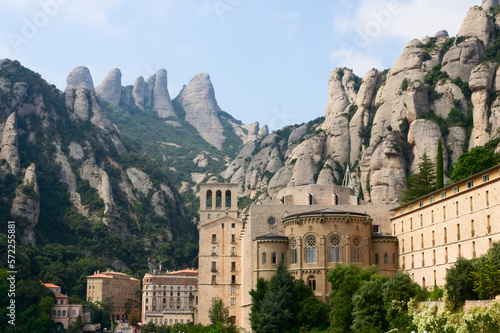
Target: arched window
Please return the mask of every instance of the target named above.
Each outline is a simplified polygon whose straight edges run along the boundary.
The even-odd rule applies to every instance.
[[[153,299],[152,302],[152,311],[155,312],[156,310],[156,299]]]
[[[231,207],[231,192],[230,190],[226,190],[225,195],[225,207],[230,209]]]
[[[330,252],[330,256],[331,262],[341,262],[341,241],[339,237],[337,236],[333,236],[330,240],[330,247],[331,245]]]
[[[352,256],[353,260],[353,262],[361,262],[361,242],[359,237],[355,237],[352,242],[353,246]]]
[[[277,263],[277,259],[276,252],[272,252],[272,264],[276,264]]]
[[[266,252],[263,252],[262,255],[262,264],[266,264],[267,260],[267,257]]]
[[[291,246],[291,262],[292,264],[296,264],[297,262],[297,245],[296,240],[295,238],[291,238],[290,242]]]
[[[310,289],[314,291],[316,290],[316,282],[315,277],[311,275],[307,279],[307,283]]]
[[[66,315],[66,310],[63,310],[62,312],[62,316],[65,317]]]
[[[58,310],[57,312],[57,316],[60,317],[61,315],[61,310]]]
[[[179,299],[177,299],[177,308],[180,308],[181,306],[181,300]]]
[[[309,236],[306,240],[307,260],[308,263],[314,263],[317,261],[317,257],[316,238],[313,236]]]
[[[53,316],[56,316],[56,310],[53,310],[52,313]]]
[[[171,298],[169,302],[169,307],[172,308],[173,308],[173,299]]]
[[[216,193],[216,208],[221,208],[222,206],[222,194],[221,190],[217,190]]]
[[[76,310],[72,310],[72,316],[76,316]]]
[[[211,190],[208,190],[206,194],[206,207],[207,209],[212,208],[212,199],[213,195]]]

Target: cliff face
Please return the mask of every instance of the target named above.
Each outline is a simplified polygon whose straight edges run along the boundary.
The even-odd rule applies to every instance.
[[[471,149],[498,137],[500,101],[497,96],[500,88],[498,66],[494,59],[495,51],[489,47],[496,41],[495,28],[500,26],[500,18],[495,18],[490,11],[491,6],[499,5],[497,1],[484,1],[483,7],[475,6],[469,11],[456,38],[449,38],[447,31],[440,31],[435,36],[409,42],[391,69],[382,73],[374,69],[367,73],[363,79],[356,77],[349,69],[339,68],[332,71],[329,78],[329,102],[326,109],[324,122],[318,126],[315,133],[305,137],[288,153],[279,155],[281,159],[272,158],[272,149],[262,143],[273,140],[273,134],[246,146],[240,154],[222,174],[225,178],[243,183],[241,193],[250,194],[265,190],[271,198],[282,188],[293,184],[300,185],[314,182],[318,184],[341,183],[346,165],[350,165],[355,178],[357,190],[365,199],[375,203],[395,204],[406,187],[406,179],[410,173],[414,172],[424,151],[435,163],[438,139],[443,142],[444,168],[452,167],[465,147]],[[268,162],[275,160],[272,169],[262,162],[264,158]],[[473,118],[471,124],[464,120],[469,116]]]
[[[0,135],[1,139],[0,162],[0,205],[9,209],[1,215],[19,221],[19,239],[22,243],[35,245],[38,241],[49,242],[60,237],[77,237],[75,223],[86,230],[103,223],[110,232],[140,243],[144,249],[158,247],[160,241],[171,241],[175,236],[189,240],[193,240],[195,230],[184,209],[179,195],[152,160],[126,148],[116,127],[103,112],[98,97],[110,104],[122,100],[119,70],[113,70],[102,84],[94,90],[91,76],[87,68],[79,67],[71,72],[67,80],[68,84],[64,93],[49,85],[36,74],[23,67],[17,61],[1,60],[0,65]],[[6,188],[12,188],[14,192],[8,193]],[[141,228],[148,224],[147,232]]]

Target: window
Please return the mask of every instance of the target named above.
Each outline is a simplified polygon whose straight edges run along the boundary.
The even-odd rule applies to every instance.
[[[458,248],[458,257],[461,257],[461,246],[459,243]]]
[[[212,275],[212,284],[216,284],[216,275]]]
[[[431,222],[433,225],[434,221],[434,212],[435,211],[431,210]]]
[[[222,214],[217,214],[217,219],[220,219],[221,215]]]
[[[468,182],[467,183],[467,188],[472,188],[473,186],[473,181],[472,180]]]
[[[402,268],[404,271],[405,269],[405,257],[403,257]]]
[[[217,240],[216,234],[212,234],[212,242],[216,242]]]
[[[216,253],[216,247],[214,247],[216,246],[212,247],[212,255],[215,255]]]
[[[405,250],[405,242],[403,238],[402,240],[402,251],[404,254]]]
[[[435,232],[433,229],[432,234],[432,246],[435,246]]]
[[[414,266],[414,256],[412,253],[412,257],[410,258],[412,258],[412,262],[411,267],[413,270]]]
[[[491,226],[490,215],[487,215],[487,232],[488,234],[491,233]]]
[[[431,196],[429,199],[429,203],[433,203],[434,201],[434,196]]]
[[[384,253],[384,264],[388,264],[388,253]]]
[[[56,316],[56,310],[53,310],[52,313],[53,316]]]
[[[400,210],[400,214],[404,214],[404,208],[401,208]]]
[[[456,216],[459,216],[459,203],[457,200],[455,203],[456,212]]]
[[[449,248],[445,247],[445,263],[448,263],[448,249]]]
[[[378,253],[375,253],[375,257],[374,260],[375,258],[375,263],[376,265],[379,264],[379,260]]]
[[[217,271],[216,266],[216,261],[212,261],[212,270],[211,268],[212,272],[216,272]]]
[[[410,230],[413,230],[413,227],[412,218],[410,218]]]
[[[393,235],[396,235],[396,226],[394,222],[393,227]]]
[[[423,227],[423,214],[420,214],[420,226]]]
[[[422,254],[422,267],[425,267],[425,255],[423,251]]]
[[[231,262],[231,271],[236,271],[236,262]]]
[[[231,275],[231,284],[236,284],[236,275]]]
[[[266,252],[263,252],[262,255],[262,264],[266,264],[267,260],[267,256]]]
[[[231,247],[231,255],[234,255],[232,256],[236,255],[236,247]]]
[[[233,234],[231,236],[231,242],[234,242],[232,243],[236,242],[236,236],[237,235]]]
[[[310,236],[306,239],[307,261],[308,263],[312,263],[316,262],[316,256],[317,252],[316,245],[316,239],[314,236]]]
[[[474,224],[474,220],[471,220],[471,237],[475,237],[475,231]]]
[[[473,250],[472,257],[475,258],[476,258],[476,250],[475,241],[473,241],[472,244]]]
[[[441,194],[441,198],[446,198],[446,192],[442,192]]]
[[[422,233],[421,236],[421,248],[424,249],[424,237]]]
[[[231,226],[231,228],[235,228],[235,223],[232,223]]]
[[[330,239],[330,247],[331,245],[330,252],[331,262],[341,262],[340,256],[341,248],[340,249],[341,243],[340,238],[337,236],[335,236]]]
[[[445,226],[444,231],[444,244],[447,244],[447,229]]]
[[[413,209],[413,205],[409,205],[409,211],[412,211]]]
[[[72,316],[76,316],[76,310],[72,310]]]
[[[234,305],[232,306],[236,305],[236,298],[231,298],[231,305]]]
[[[437,283],[437,275],[436,270],[433,271],[434,275],[434,285],[438,284]]]
[[[373,225],[372,228],[372,232],[375,233],[379,233],[380,231],[380,226],[378,225]]]
[[[485,174],[487,175],[483,175],[482,180],[484,182],[490,181],[489,180],[489,174]]]
[[[309,286],[311,290],[315,291],[316,289],[316,281],[314,276],[309,276],[307,280],[308,286]]]
[[[472,213],[473,209],[473,198],[474,197],[470,196],[470,210]]]
[[[207,214],[207,220],[211,220],[211,214]]]
[[[423,205],[423,200],[420,200],[419,203],[419,207],[422,207]]]
[[[454,194],[459,193],[459,187],[457,186],[455,188],[454,186],[453,192],[454,190]]]
[[[433,250],[433,265],[436,265],[436,252],[437,251]]]
[[[269,217],[268,220],[268,224],[271,226],[275,226],[276,224],[276,219],[273,217]]]
[[[460,238],[460,224],[457,224],[457,239],[459,242]]]
[[[277,262],[277,256],[275,252],[273,252],[272,255],[272,264],[276,264]]]
[[[231,293],[236,293],[236,286],[231,286]]]
[[[443,220],[446,220],[446,206],[443,206]]]
[[[57,316],[60,317],[61,315],[61,310],[58,310],[57,312]]]
[[[486,206],[489,207],[489,191],[487,191],[485,192]]]
[[[413,237],[411,237],[411,243],[410,248],[411,246],[411,251],[415,250],[414,249],[413,244]]]
[[[65,317],[66,315],[66,310],[63,310],[62,312],[62,316]]]
[[[296,240],[295,238],[291,238],[291,262],[292,264],[296,264],[297,262],[297,247]]]
[[[356,237],[354,238],[353,239],[353,262],[361,262],[361,245],[360,238]]]

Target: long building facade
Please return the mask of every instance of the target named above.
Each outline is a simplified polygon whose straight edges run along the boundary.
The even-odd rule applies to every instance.
[[[146,273],[143,279],[142,300],[142,319],[144,323],[152,322],[157,325],[165,325],[172,326],[179,323],[190,323],[195,321],[196,309],[198,301],[198,296],[197,292],[198,284],[198,270],[186,269],[179,271],[161,273],[161,272]]]
[[[447,271],[455,263],[459,257],[470,259],[483,255],[491,248],[493,243],[500,241],[500,165],[456,183],[405,204],[392,210],[394,216],[391,218],[392,234],[398,238],[399,246],[399,269],[408,272],[415,282],[427,287],[436,285],[440,286],[444,285]]]
[[[87,276],[87,300],[93,302],[102,301],[108,298],[111,298],[114,304],[113,315],[116,320],[124,319],[127,317],[125,313],[126,310],[125,305],[128,299],[135,299],[139,297],[137,293],[140,289],[140,280],[134,278],[126,274],[112,271],[101,272],[97,271],[93,275]],[[139,308],[135,309],[139,312]]]

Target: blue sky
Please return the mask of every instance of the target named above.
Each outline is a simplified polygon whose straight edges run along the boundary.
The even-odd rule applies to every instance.
[[[383,69],[391,67],[408,41],[433,34],[445,28],[451,36],[455,36],[469,8],[480,4],[480,0],[338,0],[327,1],[245,0],[104,0],[0,0],[0,58],[18,59],[23,65],[39,73],[48,81],[63,90],[66,84],[66,77],[73,68],[83,64],[91,70],[95,85],[100,84],[109,70],[116,67],[122,71],[122,85],[132,85],[138,76],[148,77],[162,67],[168,71],[170,96],[174,98],[184,84],[200,71],[210,73],[220,107],[247,124],[256,120],[275,129],[292,124],[306,122],[324,114],[328,100],[328,75],[335,67],[349,67],[361,78],[371,68]]]

